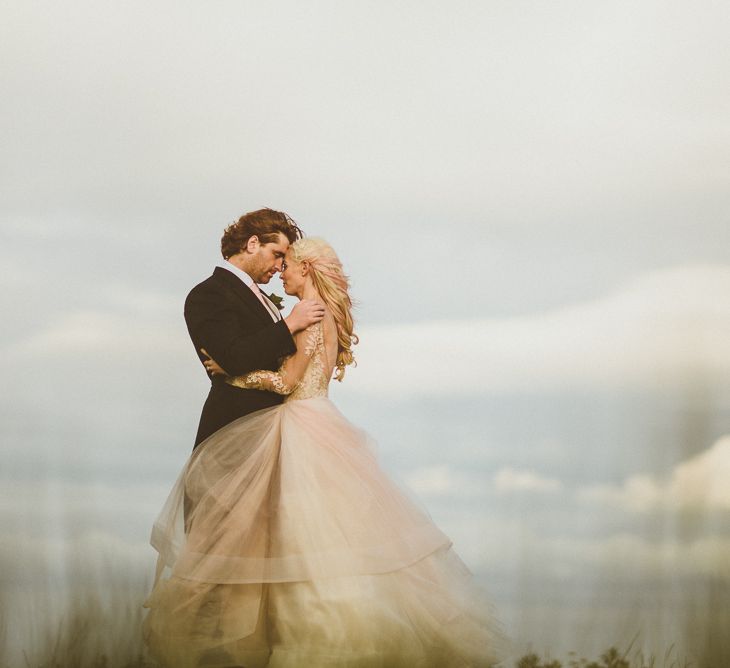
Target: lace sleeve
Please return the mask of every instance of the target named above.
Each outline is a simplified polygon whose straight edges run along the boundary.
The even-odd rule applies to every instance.
[[[254,389],[270,391],[283,395],[290,394],[295,388],[284,380],[283,364],[279,371],[257,370],[242,376],[229,377],[225,380],[230,385],[244,389]]]
[[[252,371],[245,375],[226,378],[226,382],[230,385],[244,389],[253,389],[269,391],[284,395],[291,394],[301,380],[309,362],[322,338],[322,328],[321,323],[316,323],[295,336],[298,351],[283,362],[278,371],[260,370]]]

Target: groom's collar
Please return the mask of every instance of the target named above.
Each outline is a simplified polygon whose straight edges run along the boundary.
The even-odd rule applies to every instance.
[[[232,273],[236,276],[246,285],[247,285],[250,289],[254,282],[250,275],[236,266],[226,260],[220,260],[216,266],[224,269]]]
[[[239,275],[220,262],[214,269],[213,276],[226,285],[229,290],[247,305],[248,309],[252,309],[261,320],[262,324],[271,322],[271,313],[254,291],[254,288],[248,286]],[[237,270],[241,273],[245,274],[252,286],[254,285],[251,277],[246,274]]]

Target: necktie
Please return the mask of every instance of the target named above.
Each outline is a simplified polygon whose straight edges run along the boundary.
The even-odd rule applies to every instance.
[[[265,306],[271,315],[274,321],[278,321],[282,319],[281,315],[278,310],[273,304],[262,292],[257,284],[253,282],[250,287],[264,306]]]

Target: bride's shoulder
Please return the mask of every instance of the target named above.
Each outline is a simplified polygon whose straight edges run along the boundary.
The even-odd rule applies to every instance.
[[[334,315],[329,307],[325,307],[325,315],[322,321],[322,328],[326,331],[336,329],[336,321]]]

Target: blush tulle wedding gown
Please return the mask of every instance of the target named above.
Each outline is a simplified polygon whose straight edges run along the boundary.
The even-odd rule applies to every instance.
[[[355,668],[492,666],[503,644],[498,625],[449,540],[422,509],[387,477],[379,466],[367,434],[350,424],[326,396],[332,368],[328,363],[322,325],[312,326],[314,337],[305,374],[283,404],[242,417],[216,432],[193,451],[153,527],[151,543],[159,554],[154,588],[145,604],[149,609],[144,625],[145,639],[151,655],[166,667],[340,667]],[[242,387],[261,387],[262,373],[281,385],[274,372],[253,372]]]

